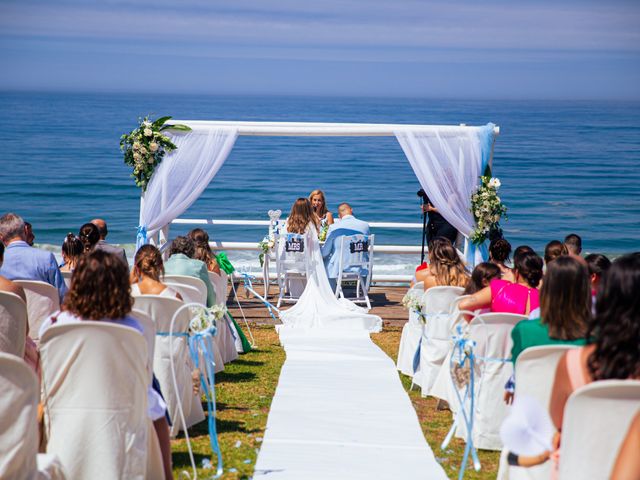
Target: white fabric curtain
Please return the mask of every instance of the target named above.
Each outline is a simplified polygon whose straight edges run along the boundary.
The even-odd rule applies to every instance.
[[[493,126],[474,128],[444,128],[394,132],[419,181],[432,203],[449,223],[455,227],[461,234],[468,238],[474,228],[475,222],[471,210],[471,195],[479,184],[479,178],[483,173],[489,159],[491,142],[487,142],[487,134],[493,135]],[[475,263],[482,258],[473,258],[468,260]]]
[[[138,248],[150,237],[183,213],[195,202],[222,166],[234,145],[238,134],[237,129],[226,127],[200,129],[196,127],[190,132],[166,132],[178,148],[166,155],[159,167],[155,171],[146,191],[141,209],[137,243]]]

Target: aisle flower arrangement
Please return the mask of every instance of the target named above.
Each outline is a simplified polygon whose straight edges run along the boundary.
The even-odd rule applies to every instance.
[[[480,185],[471,197],[471,211],[473,214],[475,222],[475,228],[470,235],[470,239],[474,244],[479,245],[489,238],[492,233],[501,231],[499,224],[501,217],[506,218],[507,207],[502,203],[498,193],[501,183],[498,178],[487,176],[482,176]]]
[[[217,321],[223,318],[227,311],[226,305],[215,305],[208,308],[192,308],[192,315],[194,315],[191,320],[189,325],[191,333],[198,333],[205,332],[217,326]]]
[[[423,311],[423,305],[421,299],[421,295],[411,290],[402,298],[402,304],[408,311],[416,313],[420,322],[423,324],[426,324],[426,317]]]
[[[176,149],[176,145],[168,137],[162,133],[167,130],[190,131],[190,127],[178,124],[172,125],[165,124],[172,117],[166,116],[151,121],[148,116],[140,120],[139,126],[127,134],[121,135],[120,148],[124,155],[124,163],[134,168],[131,176],[135,179],[136,185],[145,191],[156,168],[162,161],[165,154]]]
[[[261,252],[259,255],[260,266],[262,267],[264,264],[264,260],[265,256],[270,250],[274,248],[275,244],[275,237],[272,233],[264,237],[258,244],[259,249],[260,248]]]

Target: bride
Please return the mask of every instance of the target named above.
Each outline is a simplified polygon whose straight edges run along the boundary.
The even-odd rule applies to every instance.
[[[296,304],[279,315],[285,327],[329,327],[334,329],[364,330],[378,333],[382,328],[382,321],[380,317],[366,313],[366,310],[345,299],[337,299],[330,287],[319,245],[314,214],[309,200],[305,198],[298,198],[293,205],[285,226],[286,232],[281,238],[278,247],[280,255],[284,254],[286,238],[286,233],[303,235],[304,247],[298,255],[304,257],[301,271],[306,273],[306,285]]]

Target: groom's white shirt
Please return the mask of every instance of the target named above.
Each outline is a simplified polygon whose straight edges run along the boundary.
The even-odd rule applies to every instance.
[[[346,215],[331,225],[328,231],[326,241],[321,250],[328,278],[337,278],[339,275],[339,253],[341,238],[342,236],[360,234],[369,235],[370,231],[368,223],[358,219],[351,215]]]

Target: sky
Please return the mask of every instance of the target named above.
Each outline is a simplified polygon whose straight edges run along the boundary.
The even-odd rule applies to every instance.
[[[433,1],[429,0],[152,0],[65,0],[0,0],[0,90],[97,91],[215,94],[269,94],[461,98],[574,99],[640,100],[640,1],[538,0]]]

